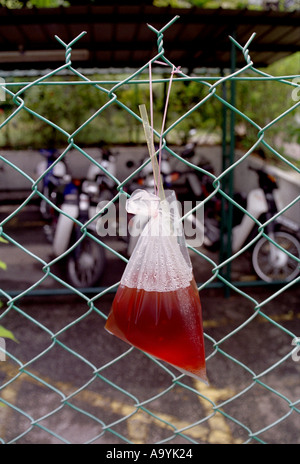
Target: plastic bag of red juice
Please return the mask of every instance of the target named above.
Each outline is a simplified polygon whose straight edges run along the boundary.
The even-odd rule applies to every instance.
[[[115,296],[105,327],[112,334],[158,359],[167,362],[182,372],[207,383],[201,303],[193,274],[192,266],[184,238],[183,229],[178,210],[176,196],[173,191],[166,191],[164,200],[144,190],[136,190],[127,202],[126,208],[128,212],[150,216],[141,234],[125,269]]]

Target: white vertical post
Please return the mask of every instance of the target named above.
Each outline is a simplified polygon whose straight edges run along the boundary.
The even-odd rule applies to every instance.
[[[5,83],[5,79],[1,77],[0,78],[0,102],[6,100]]]
[[[6,348],[6,343],[5,338],[1,337],[0,338],[0,362],[6,360],[6,352],[5,354]]]

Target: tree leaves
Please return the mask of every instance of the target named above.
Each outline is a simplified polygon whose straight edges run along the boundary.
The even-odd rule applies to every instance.
[[[6,329],[2,326],[0,324],[0,337],[5,338],[11,339],[17,343],[18,343],[18,340],[17,340],[12,332]]]

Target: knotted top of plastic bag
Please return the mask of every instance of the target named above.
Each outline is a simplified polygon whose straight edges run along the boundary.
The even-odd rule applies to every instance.
[[[156,195],[149,192],[141,189],[137,189],[132,193],[131,197],[127,200],[126,205],[126,209],[128,213],[135,214],[139,214],[147,216],[156,216],[160,205],[160,198]]]
[[[133,214],[146,215],[149,219],[140,236],[136,246],[123,274],[121,284],[131,288],[143,289],[147,291],[156,291],[160,292],[175,291],[189,286],[193,277],[192,267],[184,239],[182,225],[179,216],[176,197],[174,191],[166,191],[166,200],[161,200],[155,195],[143,190],[136,190],[128,201],[126,207],[127,211]]]

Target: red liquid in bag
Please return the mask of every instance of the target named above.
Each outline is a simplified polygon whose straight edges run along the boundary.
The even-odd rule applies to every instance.
[[[173,291],[147,291],[143,289],[130,288],[121,284],[118,289],[105,327],[109,332],[117,336],[123,340],[161,360],[168,362],[183,372],[206,381],[205,353],[200,299],[195,282],[192,280],[190,286]]]

